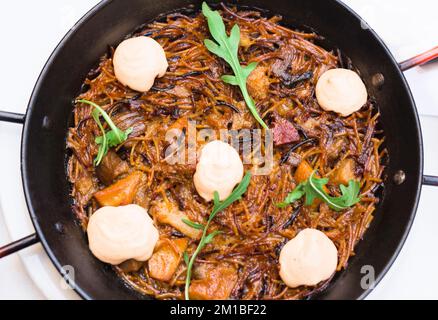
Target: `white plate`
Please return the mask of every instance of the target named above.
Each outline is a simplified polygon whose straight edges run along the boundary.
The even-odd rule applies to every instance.
[[[11,44],[2,48],[0,55],[0,68],[4,76],[0,77],[0,84],[2,88],[2,100],[1,109],[14,112],[24,113],[32,90],[40,72],[49,56],[61,39],[80,18],[99,1],[95,0],[71,0],[53,1],[49,0],[31,1],[20,0],[11,2],[0,2],[0,19],[1,23],[0,36],[4,44]],[[3,151],[7,150],[8,156],[2,156],[0,160],[0,202],[5,222],[11,239],[16,240],[35,232],[25,204],[20,171],[20,156],[21,126],[12,124],[0,123],[0,139],[2,143]],[[54,267],[40,244],[19,252],[20,257],[30,276],[47,299],[77,299],[78,295],[73,290],[66,290],[61,277]],[[0,277],[8,277],[4,272]]]

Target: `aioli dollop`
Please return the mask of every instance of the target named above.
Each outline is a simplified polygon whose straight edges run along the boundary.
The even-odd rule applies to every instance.
[[[303,230],[294,238],[288,241],[284,246],[281,251],[279,259],[280,267],[280,276],[287,286],[294,288],[303,285],[313,286],[324,280],[329,279],[336,269],[337,265],[337,250],[333,242],[321,231],[309,228]]]
[[[213,199],[214,191],[218,191],[220,200],[226,199],[232,192],[235,186],[242,180],[244,171],[243,163],[239,156],[238,152],[230,145],[219,140],[215,140],[206,144],[202,149],[200,157],[196,167],[196,171],[194,175],[194,183],[197,191],[205,200],[210,201]]]
[[[146,92],[152,87],[156,77],[162,77],[167,72],[168,64],[164,50],[159,43],[152,38],[141,36],[124,40],[117,48],[114,54],[113,61],[115,75],[118,81],[134,90],[142,92]]]
[[[317,99],[319,104],[324,110],[337,112],[343,116],[347,116],[357,111],[366,103],[368,95],[365,85],[357,73],[347,69],[338,68],[329,70],[322,74],[317,83],[315,91]]]
[[[87,229],[90,250],[99,260],[113,265],[117,265],[129,259],[134,259],[138,261],[146,261],[151,257],[155,246],[159,237],[158,231],[148,213],[145,209],[137,205],[131,204],[129,205],[116,207],[106,206],[99,209],[90,217]]]

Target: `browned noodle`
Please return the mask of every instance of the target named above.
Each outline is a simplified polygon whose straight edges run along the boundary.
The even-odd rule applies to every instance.
[[[279,25],[280,17],[265,18],[257,11],[241,11],[224,7],[222,13],[228,30],[236,23],[240,25],[243,44],[239,50],[239,59],[245,63],[256,61],[268,71],[269,89],[265,97],[254,97],[260,113],[271,126],[275,115],[289,119],[307,136],[316,138],[316,142],[305,144],[294,151],[294,156],[307,161],[323,176],[331,176],[343,159],[352,158],[356,164],[355,176],[360,180],[362,201],[348,210],[334,212],[325,204],[308,207],[301,206],[293,222],[286,224],[295,210],[292,206],[280,210],[275,204],[282,201],[295,186],[294,173],[297,166],[289,162],[279,163],[290,146],[274,147],[274,169],[267,176],[254,176],[244,197],[216,217],[211,226],[211,230],[219,229],[224,232],[203,250],[195,264],[228,264],[236,267],[238,278],[230,299],[303,299],[328,283],[324,282],[315,287],[287,288],[279,276],[278,255],[282,245],[304,228],[316,228],[324,232],[335,244],[338,250],[338,271],[347,267],[349,257],[354,255],[354,248],[373,218],[372,214],[379,199],[375,194],[382,181],[383,167],[382,162],[387,152],[382,149],[383,136],[376,134],[379,114],[371,99],[361,110],[346,118],[322,110],[315,99],[314,90],[317,79],[326,70],[339,66],[338,56],[315,44],[316,34],[295,31]],[[144,172],[146,179],[133,202],[148,208],[160,201],[172,203],[186,213],[192,221],[205,222],[212,206],[197,195],[192,179],[194,169],[192,165],[168,165],[164,160],[164,151],[167,146],[164,137],[168,129],[184,118],[196,120],[199,127],[222,128],[259,128],[246,108],[238,88],[230,86],[220,80],[221,75],[230,73],[228,66],[204,47],[203,40],[209,36],[204,17],[200,13],[190,17],[178,14],[168,16],[165,22],[153,22],[136,35],[149,34],[163,46],[169,62],[168,74],[156,81],[152,90],[140,95],[119,83],[115,78],[111,56],[102,57],[96,75],[84,81],[88,89],[77,98],[92,100],[110,113],[117,126],[124,130],[130,127],[134,128],[132,135],[118,150],[118,154],[128,162],[131,171],[138,170]],[[69,160],[68,175],[72,185],[72,196],[75,201],[74,210],[85,228],[90,214],[98,208],[92,193],[104,187],[97,177],[92,163],[98,149],[93,140],[101,133],[90,116],[91,108],[77,103],[74,109],[74,126],[68,131],[67,146],[73,152]],[[168,283],[151,279],[146,265],[137,272],[126,273],[116,267],[121,276],[137,290],[159,299],[182,299],[186,266],[182,261],[172,280]],[[287,72],[298,75],[312,70],[312,77],[291,87],[286,87],[272,71],[275,63],[279,64],[289,59]],[[172,239],[179,236],[171,226],[157,223],[161,239]],[[192,239],[186,252],[193,253],[198,241]],[[333,185],[328,186],[335,196],[340,191]],[[241,112],[236,112],[225,104],[237,107]]]

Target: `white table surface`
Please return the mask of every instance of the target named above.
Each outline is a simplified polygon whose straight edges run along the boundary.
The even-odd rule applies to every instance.
[[[0,2],[0,36],[2,43],[0,54],[0,93],[1,97],[0,110],[4,110],[24,113],[33,86],[46,60],[58,42],[74,23],[98,1],[94,0],[16,0]],[[438,242],[438,214],[435,208],[438,188],[424,187],[415,222],[404,248],[390,271],[370,295],[369,299],[437,299],[438,274],[436,268],[438,261],[436,246]],[[399,61],[438,45],[438,20],[436,16],[438,0],[384,0],[344,0],[359,13],[369,25],[381,35]],[[78,297],[72,292],[59,292],[59,277],[39,244],[0,260],[0,299],[74,299]],[[0,246],[26,235],[32,228],[24,203],[19,168],[19,151],[21,127],[13,124],[0,123],[0,139],[3,150],[8,150],[8,156],[0,160]],[[438,63],[405,72],[413,93],[421,116],[425,148],[425,173],[438,175],[438,91],[436,87],[438,80]]]

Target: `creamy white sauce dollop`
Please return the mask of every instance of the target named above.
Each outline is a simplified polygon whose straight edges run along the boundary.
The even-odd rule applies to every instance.
[[[115,75],[118,81],[134,90],[142,92],[146,92],[152,87],[156,77],[162,77],[167,72],[168,64],[164,50],[158,42],[151,38],[142,36],[128,39],[119,44],[114,54],[113,61]]]
[[[329,70],[322,74],[317,83],[315,91],[317,99],[319,104],[324,110],[337,112],[343,116],[347,116],[357,111],[366,103],[368,95],[365,85],[357,73],[347,69],[338,68]]]
[[[129,259],[134,259],[138,261],[146,261],[151,257],[155,246],[159,238],[159,233],[148,213],[145,209],[137,205],[131,204],[126,206],[114,207],[108,206],[100,208],[90,217],[87,229],[90,250],[99,260],[113,265],[117,265]]]
[[[206,144],[202,149],[200,157],[196,167],[196,171],[194,175],[194,182],[197,192],[206,200],[210,202],[213,198],[214,191],[218,191],[220,200],[226,199],[231,193],[236,185],[242,180],[244,171],[243,163],[239,156],[238,152],[230,145],[224,142],[216,140]]]
[[[333,242],[321,231],[309,228],[303,230],[294,238],[287,242],[281,251],[279,259],[280,267],[280,276],[287,286],[294,288],[303,285],[313,286],[324,280],[328,280],[335,271],[337,266],[337,250]]]

